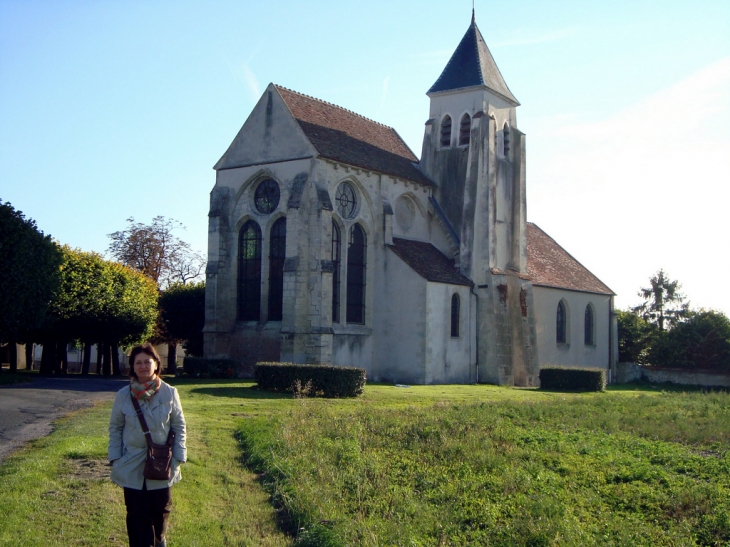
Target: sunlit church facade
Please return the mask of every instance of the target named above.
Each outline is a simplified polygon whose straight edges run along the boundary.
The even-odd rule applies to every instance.
[[[403,383],[489,383],[526,386],[537,385],[539,368],[548,364],[610,368],[618,356],[612,291],[537,226],[526,221],[525,135],[517,128],[517,100],[506,84],[473,18],[470,26],[439,78],[429,90],[430,108],[419,161],[395,130],[348,110],[270,83],[216,168],[216,182],[211,194],[209,218],[209,259],[206,287],[205,355],[210,358],[225,357],[244,361],[271,360],[364,367],[370,380]]]

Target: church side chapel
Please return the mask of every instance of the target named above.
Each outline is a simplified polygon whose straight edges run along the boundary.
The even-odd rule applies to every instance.
[[[504,80],[472,16],[471,24],[444,70],[427,93],[431,103],[420,160],[393,129],[348,110],[271,83],[216,166],[216,182],[211,194],[206,294],[205,355],[209,358],[230,358],[252,363],[261,360],[363,367],[369,380],[419,384],[478,382],[522,386],[537,386],[540,365],[611,367],[618,353],[612,291],[526,217],[525,135],[517,128],[516,108],[520,105]]]

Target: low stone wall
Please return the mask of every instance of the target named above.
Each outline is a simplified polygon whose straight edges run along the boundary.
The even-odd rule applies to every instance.
[[[634,363],[618,363],[613,383],[627,383],[641,381],[658,384],[667,382],[682,385],[691,385],[711,387],[730,387],[730,375],[725,373],[707,370],[697,370],[675,369],[639,365]]]

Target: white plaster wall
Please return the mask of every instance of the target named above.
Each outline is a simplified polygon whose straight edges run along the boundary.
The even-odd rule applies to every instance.
[[[373,379],[398,383],[406,383],[421,384],[426,382],[424,365],[427,330],[427,282],[390,250],[384,247],[382,274],[384,279],[375,296],[375,318],[373,322],[374,352]]]
[[[476,353],[472,351],[475,346],[474,341],[476,334],[471,312],[472,302],[470,287],[428,282],[427,287],[426,303],[427,301],[426,344],[425,358],[426,374],[425,383],[470,383],[475,381],[475,367]],[[460,296],[460,322],[459,337],[451,337],[451,300],[454,293]]]
[[[552,365],[607,368],[609,363],[609,338],[610,296],[538,286],[534,286],[534,302],[538,348],[538,358],[540,366]],[[561,299],[565,300],[567,311],[567,344],[556,344],[556,316],[558,303]],[[584,345],[584,319],[585,309],[589,302],[593,304],[594,310],[595,346]]]

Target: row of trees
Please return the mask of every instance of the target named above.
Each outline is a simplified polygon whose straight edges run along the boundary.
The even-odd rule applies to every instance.
[[[0,293],[0,342],[9,343],[11,372],[17,368],[16,343],[26,344],[26,363],[32,363],[32,349],[34,342],[43,344],[41,374],[64,373],[68,365],[66,349],[70,341],[84,346],[82,373],[89,374],[92,345],[97,344],[97,373],[120,374],[117,348],[144,341],[182,343],[189,353],[202,355],[202,331],[204,311],[204,283],[185,284],[201,273],[205,263],[170,232],[180,224],[157,217],[149,227],[130,221],[128,230],[110,235],[112,256],[118,259],[124,251],[125,259],[118,262],[106,260],[100,255],[60,246],[37,228],[36,224],[7,203],[0,202]],[[149,257],[144,263],[126,259],[134,254],[124,249],[124,240]],[[160,243],[154,234],[165,229],[162,252],[154,247]],[[158,283],[163,275],[166,290],[160,293]],[[141,244],[140,230],[144,231],[147,247]],[[185,267],[183,263],[187,251],[192,258]],[[177,282],[171,264],[181,272]],[[174,352],[171,361],[174,371]]]
[[[650,280],[650,287],[640,289],[639,296],[645,300],[642,304],[625,311],[618,311],[619,345],[619,361],[675,368],[688,368],[730,371],[730,319],[721,312],[709,310],[692,310],[684,295],[680,292],[681,286],[678,281],[670,279],[662,269]]]

